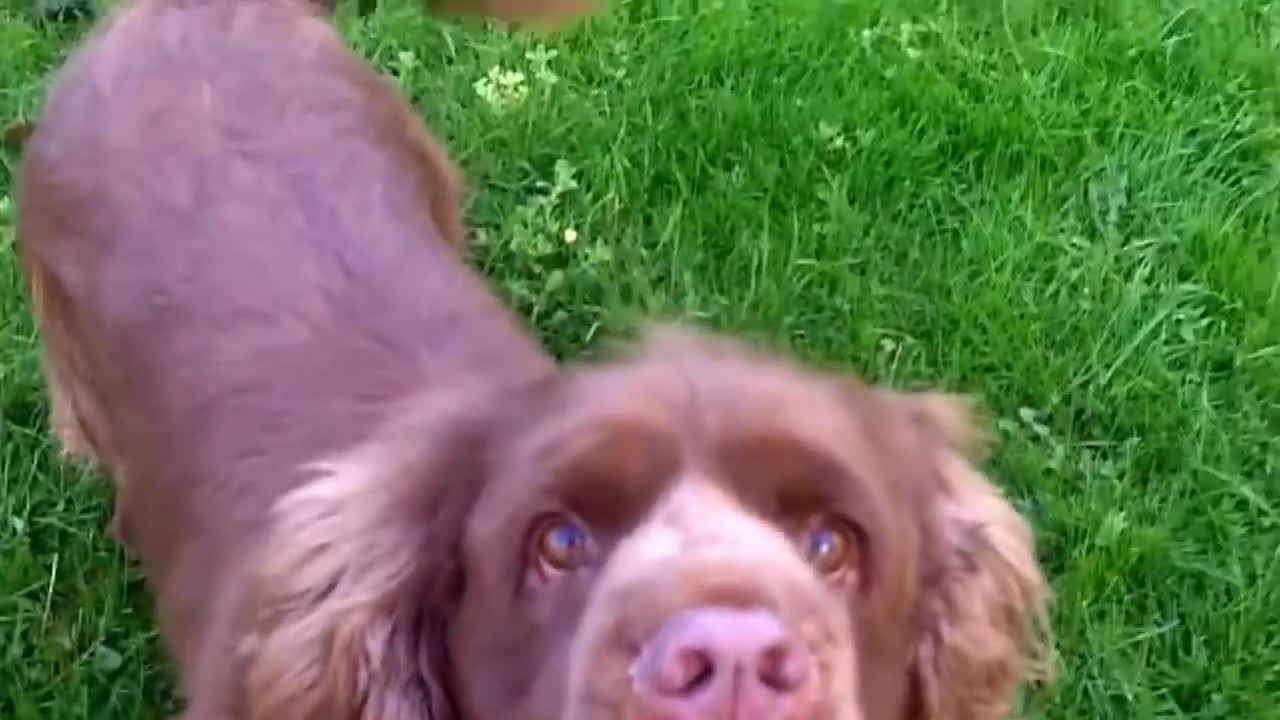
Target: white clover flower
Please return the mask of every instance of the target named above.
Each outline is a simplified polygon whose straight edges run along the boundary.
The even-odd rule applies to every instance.
[[[519,71],[506,69],[498,65],[491,68],[487,74],[473,83],[473,87],[477,93],[495,112],[504,113],[520,105],[527,98],[528,88],[525,74]]]

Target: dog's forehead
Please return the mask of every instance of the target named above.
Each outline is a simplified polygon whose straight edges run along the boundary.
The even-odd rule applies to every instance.
[[[816,372],[752,357],[702,354],[688,354],[671,357],[643,356],[626,361],[579,369],[570,373],[562,387],[563,419],[581,429],[624,416],[677,432],[692,442],[768,426],[792,431],[847,435],[859,433],[874,402],[870,395],[865,401],[831,379]]]
[[[654,356],[572,369],[564,372],[536,408],[513,432],[499,439],[503,447],[498,476],[523,475],[519,484],[527,489],[553,493],[571,488],[587,492],[602,486],[617,494],[618,502],[652,502],[679,473],[695,468],[745,488],[755,481],[776,482],[779,474],[804,478],[806,469],[824,469],[871,484],[894,483],[891,477],[910,463],[895,457],[903,443],[885,443],[883,436],[907,425],[901,412],[861,384],[775,362],[737,356],[691,355],[672,357]]]

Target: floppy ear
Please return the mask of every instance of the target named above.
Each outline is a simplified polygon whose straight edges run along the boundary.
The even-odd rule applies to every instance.
[[[460,544],[466,518],[482,484],[484,419],[477,407],[480,394],[460,392],[448,399],[416,403],[362,447],[346,455],[308,469],[314,477],[277,501],[252,592],[253,632],[241,649],[247,677],[248,716],[254,720],[450,720],[454,713],[448,702],[449,669],[444,630],[461,590]]]
[[[916,393],[898,397],[933,450],[933,463],[938,486],[933,494],[931,524],[935,529],[934,547],[927,549],[931,569],[923,590],[923,631],[917,645],[914,660],[917,713],[926,720],[994,720],[1007,717],[1020,687],[1025,681],[1052,679],[1051,642],[1047,618],[1049,591],[1038,562],[1031,527],[1002,494],[970,461],[987,445],[989,437],[975,427],[970,403],[965,398],[936,393]]]

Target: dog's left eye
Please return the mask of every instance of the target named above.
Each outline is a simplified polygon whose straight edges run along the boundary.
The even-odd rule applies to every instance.
[[[537,565],[544,574],[557,574],[571,571],[586,564],[590,558],[591,545],[589,533],[579,524],[568,518],[557,516],[545,520],[540,524],[532,545]]]
[[[837,518],[820,518],[811,524],[806,539],[805,551],[808,559],[819,573],[832,579],[841,580],[857,573],[859,569],[861,549],[860,538],[856,530],[849,523]]]

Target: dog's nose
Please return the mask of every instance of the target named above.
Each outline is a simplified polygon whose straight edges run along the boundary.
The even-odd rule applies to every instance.
[[[643,716],[676,720],[780,720],[808,715],[806,708],[813,702],[815,681],[808,647],[774,613],[760,609],[701,607],[679,612],[668,619],[642,649],[633,667],[633,677]]]

